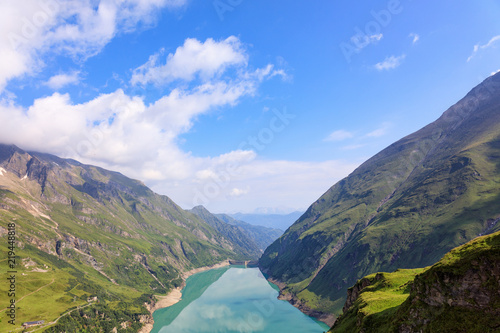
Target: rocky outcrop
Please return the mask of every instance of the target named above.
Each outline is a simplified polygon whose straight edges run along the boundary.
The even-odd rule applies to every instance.
[[[469,316],[476,319],[476,323],[486,332],[500,330],[500,233],[496,233],[489,239],[496,239],[496,245],[485,249],[472,256],[462,253],[450,253],[445,259],[455,255],[462,257],[449,264],[439,263],[415,278],[409,298],[400,308],[396,316],[399,322],[398,332],[407,332],[426,331],[440,323],[447,322]],[[475,247],[469,246],[473,252]],[[462,323],[461,325],[466,327],[467,323]]]
[[[418,332],[500,332],[500,231],[491,235],[479,237],[472,241],[451,251],[432,267],[414,270],[399,270],[393,273],[378,273],[362,279],[348,290],[348,294],[343,313],[332,328],[331,332],[399,332],[403,333]],[[398,304],[394,298],[404,297]],[[405,301],[404,295],[408,295]]]
[[[374,279],[364,278],[360,280],[352,287],[348,289],[347,294],[347,298],[345,304],[343,308],[343,313],[346,313],[351,307],[358,298],[362,290],[368,286],[372,285],[373,283],[382,279],[383,275],[379,273],[375,275]]]

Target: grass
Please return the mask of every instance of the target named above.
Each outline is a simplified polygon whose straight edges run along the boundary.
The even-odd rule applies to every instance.
[[[390,317],[405,300],[409,297],[410,291],[410,284],[416,276],[426,269],[400,269],[392,273],[380,273],[372,274],[363,278],[362,281],[369,281],[371,284],[364,288],[357,299],[348,312],[344,313],[337,321],[341,324],[336,324],[331,331],[336,333],[347,332],[358,332],[360,327],[368,331],[378,330],[379,333],[385,331],[380,324],[386,318]],[[362,283],[359,280],[357,284]]]
[[[408,270],[401,269],[391,273],[380,273],[369,275],[357,282],[357,287],[368,281],[369,285],[362,289],[358,297],[348,310],[340,317],[330,331],[335,333],[350,332],[399,332],[404,326],[407,331],[452,332],[492,332],[500,326],[500,318],[498,311],[500,300],[498,274],[494,272],[500,264],[500,231],[491,235],[479,237],[449,252],[437,263],[430,267]],[[482,280],[479,292],[473,287],[464,288],[462,278],[471,272]],[[491,295],[488,305],[478,305],[474,298],[484,294]],[[469,300],[469,305],[451,305],[446,302],[450,300]],[[440,293],[444,296],[445,302],[439,305],[428,305],[435,303]],[[426,300],[433,297],[436,298],[431,302]]]
[[[74,288],[67,290],[71,280],[75,280],[75,277],[63,269],[57,268],[49,264],[47,272],[34,272],[31,267],[18,266],[16,275],[16,326],[19,327],[22,323],[27,321],[42,320],[48,322],[56,318],[70,307],[87,304],[87,297],[89,294],[77,288],[76,284]],[[9,332],[13,327],[8,323],[3,309],[1,313],[2,321],[2,325],[0,325],[0,332]],[[0,294],[7,295],[9,286],[5,283],[0,283]],[[46,269],[42,259],[34,258],[30,255],[38,264],[36,268]],[[27,258],[29,252],[23,251],[19,251],[19,258]],[[3,297],[1,308],[5,308],[10,297]],[[10,274],[2,273],[0,276],[1,281],[5,281]]]
[[[87,304],[88,296],[98,296],[99,302],[82,310],[74,311],[55,326],[59,330],[71,332],[86,330],[85,316],[89,316],[86,312],[98,308],[108,316],[109,322],[99,320],[96,329],[104,329],[117,318],[125,320],[138,321],[137,315],[148,313],[143,303],[151,301],[153,294],[163,295],[181,284],[180,271],[211,265],[230,258],[238,259],[241,254],[223,248],[214,240],[219,233],[195,216],[183,210],[166,197],[155,194],[139,182],[127,178],[121,175],[98,168],[58,161],[64,167],[53,167],[49,157],[39,155],[42,163],[48,163],[51,168],[43,197],[37,180],[22,180],[10,173],[1,178],[0,201],[5,209],[0,209],[0,226],[6,230],[9,222],[16,222],[16,254],[19,260],[29,258],[36,262],[38,268],[48,266],[48,273],[35,273],[29,268],[18,266],[17,287],[18,308],[16,321],[20,324],[24,321],[43,320],[50,322],[69,310]],[[3,247],[0,256],[0,278],[6,282],[6,252]],[[32,204],[49,217],[42,217],[32,213]],[[0,333],[11,330],[2,316]],[[3,281],[0,285],[0,292],[3,296],[9,287]],[[20,154],[29,160],[30,156]]]

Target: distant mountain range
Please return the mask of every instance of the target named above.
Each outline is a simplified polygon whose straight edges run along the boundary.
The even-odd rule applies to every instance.
[[[237,220],[246,222],[255,225],[282,230],[284,231],[288,229],[303,213],[298,211],[287,214],[248,214],[244,213],[226,214]]]
[[[486,79],[433,123],[391,145],[364,163],[347,177],[333,186],[306,211],[280,238],[267,248],[260,261],[261,268],[280,286],[282,298],[288,300],[303,310],[332,323],[335,315],[340,314],[346,299],[347,289],[365,276],[380,271],[389,272],[402,268],[418,268],[434,264],[448,251],[479,236],[500,231],[500,73]]]
[[[208,211],[207,209],[202,206],[197,206],[189,211],[196,215],[220,233],[223,237],[231,242],[234,246],[233,250],[243,254],[249,259],[255,260],[259,258],[263,252],[256,243],[254,239],[243,229],[235,225],[228,224]]]
[[[190,210],[191,212],[199,217],[214,228],[227,239],[229,239],[238,248],[236,248],[239,253],[244,253],[250,258],[255,260],[259,258],[267,247],[274,241],[283,234],[283,231],[276,229],[268,228],[261,226],[257,226],[241,221],[239,221],[226,214],[212,214],[204,206],[197,206]]]
[[[228,224],[236,226],[248,234],[250,238],[254,241],[262,252],[259,256],[259,258],[266,248],[282,235],[284,231],[278,229],[266,227],[263,226],[250,224],[246,222],[234,219],[234,218],[226,214],[215,214],[216,217]]]
[[[17,321],[44,320],[47,324],[69,309],[91,304],[87,301],[97,296],[98,302],[89,313],[73,314],[73,321],[55,326],[54,331],[82,331],[86,316],[96,319],[92,325],[97,329],[120,327],[121,322],[132,322],[135,332],[149,316],[143,303],[153,301],[153,294],[163,294],[183,283],[181,273],[190,269],[214,264],[229,259],[241,260],[258,258],[263,250],[243,228],[222,222],[208,222],[194,214],[183,210],[167,197],[156,194],[139,181],[133,180],[115,172],[46,154],[25,151],[13,145],[0,145],[0,236],[8,235],[10,225],[15,225],[16,240],[14,252],[18,259],[16,263],[18,290],[17,298],[26,297],[18,303]],[[7,296],[7,284],[1,283],[0,292]],[[96,305],[104,317],[95,316]],[[0,333],[10,327],[2,323]],[[269,237],[267,229],[264,237]]]

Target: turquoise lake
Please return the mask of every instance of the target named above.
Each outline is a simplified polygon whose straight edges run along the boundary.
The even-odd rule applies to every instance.
[[[182,292],[182,301],[170,307],[158,310],[153,314],[154,322],[153,333],[158,333],[241,332],[253,332],[276,333],[282,332],[293,333],[321,333],[328,330],[328,326],[302,313],[286,301],[277,300],[278,288],[266,280],[258,268],[246,268],[238,266],[229,266],[198,273],[188,278],[185,287]]]

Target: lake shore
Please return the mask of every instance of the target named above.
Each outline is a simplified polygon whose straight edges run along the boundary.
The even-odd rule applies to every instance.
[[[167,295],[155,295],[157,301],[153,304],[145,305],[150,313],[150,318],[138,333],[150,333],[154,325],[153,314],[155,311],[164,308],[169,307],[179,302],[182,298],[182,289],[184,288],[186,279],[194,274],[213,269],[225,267],[230,265],[229,259],[220,263],[211,266],[207,266],[194,269],[182,273],[181,275],[184,281],[181,287],[178,287],[169,292]]]
[[[267,280],[275,285],[279,288],[279,292],[278,299],[286,301],[298,309],[303,313],[318,320],[331,327],[337,318],[336,316],[330,313],[325,313],[320,311],[314,310],[310,308],[306,305],[295,295],[289,292],[285,292],[286,288],[286,284],[278,280],[270,278],[269,276],[265,276]]]

